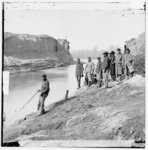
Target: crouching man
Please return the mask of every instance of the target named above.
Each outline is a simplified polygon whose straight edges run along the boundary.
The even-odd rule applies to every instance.
[[[38,107],[39,115],[44,114],[45,113],[44,104],[45,100],[47,97],[50,90],[49,84],[49,80],[48,82],[46,75],[44,73],[42,76],[42,82],[41,89],[38,90],[38,92],[40,92],[39,102],[38,103]]]
[[[75,71],[76,79],[77,77],[78,88],[77,88],[78,90],[81,86],[80,87],[81,83],[81,77],[83,77],[83,69],[84,71],[83,65],[80,61],[80,60],[78,57]]]

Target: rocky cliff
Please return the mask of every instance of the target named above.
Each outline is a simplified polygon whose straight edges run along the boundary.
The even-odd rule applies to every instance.
[[[146,43],[145,45],[146,41],[146,37],[145,33],[146,32],[142,33],[136,38],[132,38],[131,40],[125,42],[127,46],[131,51],[132,54],[135,55],[135,66],[136,72],[141,74],[144,75],[145,73],[145,55]]]
[[[136,38],[132,38],[132,39],[125,42],[128,48],[130,48],[133,55],[145,54],[145,45],[146,37],[145,33],[146,32],[142,33]]]
[[[4,34],[4,65],[6,70],[13,66],[20,66],[23,64],[33,64],[37,62],[42,62],[37,64],[38,68],[40,65],[42,69],[43,65],[44,67],[48,66],[48,63],[51,64],[55,65],[59,63],[67,64],[71,64],[73,61],[73,59],[69,51],[69,42],[66,40],[65,39],[62,41],[57,40],[47,35],[34,35],[24,34],[20,34],[8,33],[8,32]]]

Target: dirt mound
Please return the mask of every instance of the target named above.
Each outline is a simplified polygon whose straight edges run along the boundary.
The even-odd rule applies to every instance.
[[[124,82],[124,85],[126,83],[131,85],[132,86],[139,86],[144,87],[145,85],[145,78],[140,75],[137,75],[132,78]]]

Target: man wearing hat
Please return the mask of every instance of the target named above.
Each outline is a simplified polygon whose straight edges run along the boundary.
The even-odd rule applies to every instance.
[[[120,49],[118,47],[116,57],[116,80],[120,82],[121,81],[121,77],[123,73],[123,56]]]
[[[45,100],[48,95],[49,91],[50,91],[49,82],[47,79],[46,74],[43,74],[42,77],[42,82],[41,89],[40,89],[37,91],[41,93],[40,94],[38,106],[39,114],[41,114],[45,113],[44,104]]]
[[[103,53],[104,57],[102,65],[103,73],[103,80],[105,88],[109,87],[108,86],[108,78],[109,68],[109,64],[110,60],[109,62],[108,52],[105,52]]]
[[[101,58],[99,56],[97,59],[98,61],[96,67],[96,71],[97,79],[98,87],[101,87],[102,75],[102,65]]]
[[[123,63],[124,67],[124,73],[127,80],[129,77],[133,77],[133,76],[135,70],[134,69],[134,57],[130,54],[130,50],[128,47],[125,52],[124,59],[124,65]]]
[[[113,51],[111,51],[110,56],[110,74],[113,81],[115,81],[116,77],[115,64],[115,54],[114,56],[115,52]]]

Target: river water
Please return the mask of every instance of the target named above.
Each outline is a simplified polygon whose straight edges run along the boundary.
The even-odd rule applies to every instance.
[[[69,96],[73,96],[77,89],[77,83],[75,75],[75,65],[71,65],[69,66],[56,68],[46,69],[34,72],[19,73],[10,75],[9,86],[9,93],[8,95],[4,95],[4,104],[3,102],[4,108],[4,112],[6,115],[6,120],[3,124],[7,127],[8,126],[18,119],[19,119],[30,113],[35,112],[37,111],[37,107],[39,96],[39,94],[37,94],[25,108],[19,113],[18,112],[26,103],[36,92],[40,88],[42,81],[42,74],[47,74],[47,77],[50,83],[50,92],[45,102],[45,106],[46,106],[57,101],[58,101],[62,100],[65,96],[66,90],[69,90]],[[82,78],[82,83],[80,84],[84,83],[84,78]],[[92,61],[96,64],[96,59]],[[88,61],[84,59],[83,62],[84,62]]]
[[[77,84],[75,76],[75,65],[70,65],[70,66],[55,68],[42,70],[34,72],[21,73],[13,74],[10,76],[9,95],[5,95],[4,98],[4,111],[6,115],[6,120],[4,124],[6,126],[10,125],[12,123],[18,119],[32,112],[38,111],[37,110],[37,106],[39,95],[38,93],[29,104],[19,113],[17,113],[36,92],[40,87],[41,85],[42,79],[41,75],[43,74],[47,74],[47,77],[50,82],[50,87],[51,89],[49,95],[46,100],[45,102],[45,106],[52,103],[60,100],[64,98],[65,96],[66,90],[69,90],[69,96],[73,95],[77,89]]]

